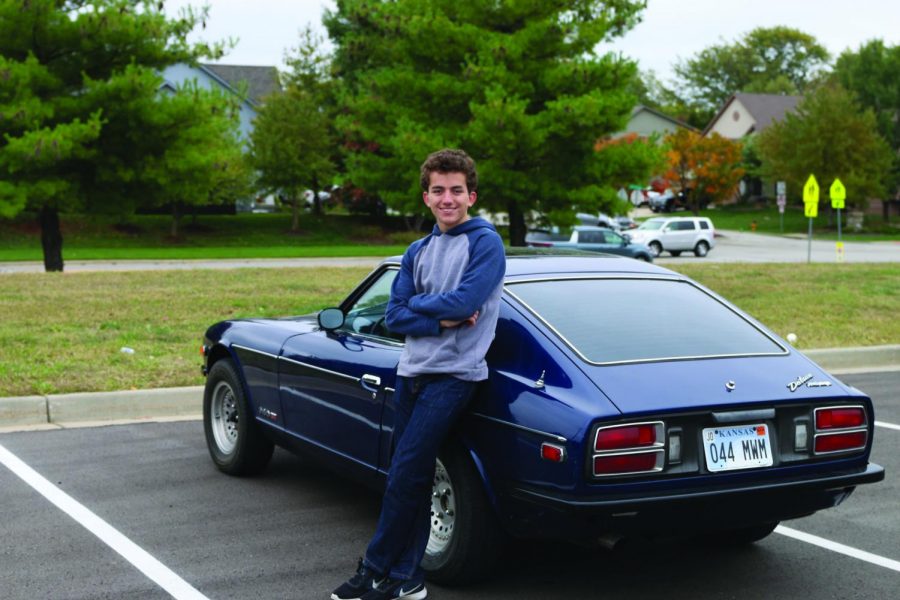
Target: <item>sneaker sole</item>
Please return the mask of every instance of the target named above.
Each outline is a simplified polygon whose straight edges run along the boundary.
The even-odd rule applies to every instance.
[[[414,593],[395,597],[393,600],[424,600],[427,596],[427,588],[422,587],[424,588]]]

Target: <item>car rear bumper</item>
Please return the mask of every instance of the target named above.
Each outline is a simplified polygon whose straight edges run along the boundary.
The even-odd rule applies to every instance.
[[[510,489],[509,497],[514,507],[510,512],[517,517],[509,522],[511,533],[531,537],[545,537],[577,540],[612,532],[624,534],[633,533],[669,534],[692,533],[797,518],[840,504],[859,485],[884,480],[884,468],[870,463],[864,470],[805,479],[696,491],[680,491],[657,495],[618,497],[576,497],[522,487]]]

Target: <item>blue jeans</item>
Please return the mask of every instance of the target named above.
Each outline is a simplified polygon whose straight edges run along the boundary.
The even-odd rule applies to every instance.
[[[375,533],[366,551],[364,566],[392,578],[407,580],[422,577],[420,564],[425,552],[430,533],[431,495],[437,454],[449,431],[471,398],[477,382],[464,381],[448,375],[427,375],[411,378],[398,376],[394,395],[396,410],[393,437],[395,448],[388,475],[381,512]]]

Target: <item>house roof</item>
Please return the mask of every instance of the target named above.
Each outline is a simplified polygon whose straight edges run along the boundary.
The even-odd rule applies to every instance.
[[[638,104],[632,110],[630,118],[634,118],[638,114],[645,111],[653,114],[661,118],[670,122],[679,127],[697,131],[696,128],[688,124],[663,113],[646,105]]]
[[[706,135],[735,101],[739,101],[751,115],[755,123],[752,131],[759,132],[765,129],[774,122],[782,120],[786,114],[794,111],[798,103],[802,100],[802,96],[796,96],[769,94],[736,93],[732,95],[706,127],[702,133]]]
[[[265,97],[282,89],[280,83],[277,69],[273,66],[247,66],[200,63],[202,67],[224,81],[233,89],[239,89],[242,82],[246,82],[248,96],[251,102],[258,105],[264,102]]]

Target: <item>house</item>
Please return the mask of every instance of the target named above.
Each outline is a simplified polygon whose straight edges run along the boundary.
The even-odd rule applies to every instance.
[[[235,94],[244,93],[240,107],[240,135],[243,140],[249,140],[252,124],[259,108],[269,94],[280,92],[281,88],[277,68],[272,66],[245,66],[199,63],[194,66],[183,62],[168,67],[162,72],[163,82],[161,89],[173,93],[181,86],[190,81],[196,81],[198,85],[208,88],[221,88]]]
[[[795,96],[768,94],[735,93],[731,96],[703,131],[704,136],[713,132],[730,139],[739,139],[760,132],[775,122],[783,119],[785,115],[793,111],[801,100],[802,96]]]

